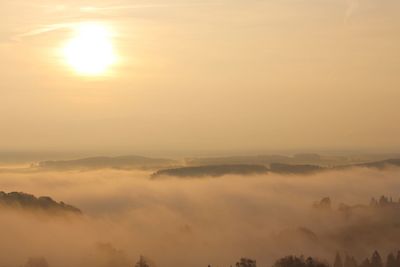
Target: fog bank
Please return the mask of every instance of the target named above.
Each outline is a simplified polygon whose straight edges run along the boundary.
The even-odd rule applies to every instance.
[[[327,196],[331,197],[335,208],[342,202],[349,204],[368,204],[370,199],[385,194],[397,199],[400,195],[400,170],[395,168],[383,171],[361,168],[342,171],[333,171],[303,176],[270,174],[247,176],[225,176],[218,178],[150,180],[150,172],[109,170],[91,171],[0,173],[0,188],[5,192],[18,191],[31,193],[39,196],[46,195],[80,208],[85,215],[80,218],[58,218],[11,210],[0,213],[0,231],[3,241],[0,247],[1,265],[14,266],[23,264],[23,259],[33,256],[44,256],[51,266],[105,266],[112,265],[129,266],[142,254],[150,258],[160,266],[170,267],[175,266],[229,266],[243,256],[257,259],[260,266],[269,266],[279,257],[292,253],[318,256],[330,259],[335,251],[352,249],[341,238],[346,229],[359,229],[364,226],[362,221],[354,220],[350,222],[335,213],[321,213],[312,208],[313,202]],[[354,251],[348,251],[361,257],[379,244],[382,251],[394,245],[383,240],[388,230],[374,227],[377,233],[373,243],[360,242],[352,245]],[[400,233],[390,232],[393,240],[400,241]],[[376,243],[380,235],[383,242]]]

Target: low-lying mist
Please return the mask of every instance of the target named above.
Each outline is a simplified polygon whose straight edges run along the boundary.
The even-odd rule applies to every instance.
[[[8,192],[15,191],[48,196],[80,208],[85,215],[74,217],[49,216],[5,208],[0,213],[0,266],[20,266],[30,257],[45,257],[51,266],[94,266],[132,266],[140,255],[145,255],[159,266],[167,267],[178,266],[231,266],[242,256],[257,259],[258,266],[269,266],[279,257],[289,254],[306,254],[331,259],[337,250],[347,251],[361,257],[368,255],[375,247],[384,250],[396,249],[395,244],[400,242],[400,231],[391,220],[383,222],[381,228],[356,218],[351,221],[335,213],[315,210],[313,203],[324,197],[331,197],[334,210],[341,202],[352,205],[369,203],[371,197],[378,197],[383,194],[400,198],[400,169],[394,168],[383,171],[371,169],[356,168],[347,170],[322,172],[310,175],[285,175],[271,174],[247,176],[225,176],[217,178],[182,179],[176,178],[150,179],[151,172],[111,170],[54,172],[50,171],[0,172],[0,190]],[[376,232],[373,236],[364,236],[368,232]]]

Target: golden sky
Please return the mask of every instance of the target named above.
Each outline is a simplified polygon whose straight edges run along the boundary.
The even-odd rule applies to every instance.
[[[400,0],[140,0],[46,1],[0,0],[0,149],[75,149],[129,151],[255,150],[306,149],[358,149],[395,150],[400,148]],[[102,72],[91,75],[80,73],[69,65],[62,51],[85,24],[98,25],[107,29],[107,37],[116,58]],[[91,44],[95,50],[102,46],[96,39]],[[72,52],[79,61],[81,54]]]

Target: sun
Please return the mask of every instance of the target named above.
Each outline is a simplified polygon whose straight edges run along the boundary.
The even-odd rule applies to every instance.
[[[76,26],[75,29],[75,34],[66,44],[63,48],[63,55],[67,64],[76,72],[82,75],[94,76],[104,74],[116,61],[116,56],[114,52],[110,30],[104,25],[97,23],[84,23]]]

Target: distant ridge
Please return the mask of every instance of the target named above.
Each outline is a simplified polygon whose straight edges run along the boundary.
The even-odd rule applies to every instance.
[[[215,177],[227,175],[249,175],[271,173],[290,175],[303,175],[316,173],[324,171],[335,170],[341,170],[353,168],[367,168],[384,169],[391,166],[400,167],[400,159],[389,159],[387,160],[357,164],[351,164],[342,166],[326,167],[316,165],[304,164],[295,164],[273,163],[269,164],[269,167],[259,164],[228,164],[195,166],[164,169],[158,171],[152,174],[152,178],[155,178],[163,176],[188,177],[199,177],[210,176]]]
[[[97,169],[148,170],[158,170],[151,176],[156,177],[163,175],[185,177],[208,176],[220,176],[230,174],[245,175],[270,172],[284,174],[307,174],[330,170],[338,170],[356,167],[369,168],[384,169],[389,166],[400,166],[400,158],[380,159],[367,161],[367,158],[357,158],[347,159],[343,157],[339,157],[321,156],[317,154],[299,154],[291,157],[278,155],[264,156],[244,156],[216,158],[199,158],[185,159],[185,162],[163,158],[151,158],[133,155],[129,156],[107,157],[93,157],[71,160],[64,160],[42,161],[31,166],[34,168],[52,170],[93,170]]]
[[[242,156],[218,157],[190,158],[185,159],[186,166],[200,166],[213,165],[236,164],[251,164],[268,166],[272,164],[278,164],[276,163],[291,165],[311,165],[331,168],[338,166],[344,166],[369,163],[370,162],[374,162],[389,161],[393,159],[400,159],[400,154],[375,154],[341,155],[321,155],[313,153],[304,153],[300,154],[296,154],[291,156],[283,155],[264,155]]]
[[[28,210],[39,211],[43,211],[53,213],[63,213],[82,214],[81,210],[71,205],[66,204],[63,202],[56,202],[51,198],[46,196],[36,197],[33,195],[21,192],[14,192],[6,193],[0,190],[0,207],[13,208],[19,208]]]
[[[166,169],[160,170],[152,174],[152,178],[155,178],[163,176],[190,177],[197,177],[210,176],[215,177],[227,175],[251,175],[271,173],[288,174],[308,174],[320,171],[326,170],[328,169],[319,166],[313,165],[296,165],[277,163],[272,163],[269,168],[263,165],[245,164],[234,164],[212,165],[199,166],[185,167]]]
[[[160,170],[156,172],[152,175],[152,178],[155,178],[163,176],[192,177],[209,176],[215,177],[217,176],[230,175],[244,175],[263,174],[268,172],[268,168],[262,165],[255,165],[237,164],[235,165],[210,165],[206,166],[186,167],[176,168],[170,169]]]
[[[157,158],[150,158],[139,156],[134,155],[130,156],[106,157],[93,157],[71,160],[42,161],[32,166],[35,167],[46,169],[66,170],[77,169],[100,169],[104,168],[121,169],[155,169],[176,166],[177,164],[176,160]]]
[[[400,168],[400,159],[387,159],[387,160],[372,162],[360,164],[355,165],[355,166],[371,168],[383,169],[389,166],[399,166]]]
[[[270,172],[274,173],[289,174],[306,174],[313,173],[325,170],[329,169],[327,168],[315,165],[304,164],[300,165],[296,164],[293,165],[291,164],[273,163],[271,164],[270,165]]]

